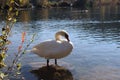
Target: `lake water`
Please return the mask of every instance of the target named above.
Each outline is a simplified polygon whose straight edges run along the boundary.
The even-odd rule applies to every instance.
[[[26,43],[30,40],[31,36],[35,33],[36,34],[34,42],[33,42],[29,48],[30,49],[35,45],[45,40],[50,39],[54,39],[54,34],[59,30],[65,30],[69,33],[71,42],[73,42],[74,46],[72,53],[68,56],[62,59],[59,59],[58,62],[59,65],[65,67],[65,69],[69,70],[74,80],[120,80],[120,28],[120,7],[118,6],[115,7],[111,6],[102,6],[104,7],[99,7],[86,10],[85,11],[77,9],[69,8],[58,8],[44,9],[40,9],[24,10],[19,12],[18,22],[15,24],[11,34],[10,38],[9,38],[12,42],[9,49],[9,54],[16,53],[17,49],[20,44],[21,38],[21,34],[22,32],[26,32]],[[22,67],[22,73],[25,78],[25,79],[30,80],[37,79],[37,77],[30,73],[29,70],[40,68],[41,66],[46,64],[46,60],[43,58],[41,58],[36,55],[31,53],[26,53],[22,59],[23,66]],[[4,22],[2,18],[0,20],[0,25],[3,26]],[[53,60],[51,60],[50,64],[54,64]]]

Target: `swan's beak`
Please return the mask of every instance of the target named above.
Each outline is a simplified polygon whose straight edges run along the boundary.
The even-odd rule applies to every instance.
[[[70,41],[69,36],[66,34],[65,37],[68,41],[69,43]]]
[[[68,42],[70,42],[69,38],[67,38]]]

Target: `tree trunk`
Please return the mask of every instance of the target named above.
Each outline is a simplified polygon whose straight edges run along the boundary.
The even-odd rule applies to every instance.
[[[28,7],[30,4],[29,0],[19,0],[20,7]]]
[[[46,7],[48,3],[48,0],[36,0],[36,5],[40,7]]]

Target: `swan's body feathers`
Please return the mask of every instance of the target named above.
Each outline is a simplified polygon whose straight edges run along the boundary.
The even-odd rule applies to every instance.
[[[67,41],[63,41],[49,40],[50,41],[46,41],[39,44],[33,47],[32,52],[33,52],[40,56],[41,57],[43,57],[47,59],[57,59],[62,58],[66,56],[71,52],[73,47],[72,45],[73,44]]]

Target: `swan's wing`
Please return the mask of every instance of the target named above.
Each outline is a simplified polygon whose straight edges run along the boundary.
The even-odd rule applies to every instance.
[[[49,40],[51,41],[46,41],[36,45],[36,46],[33,47],[32,52],[36,53],[37,54],[45,54],[43,55],[53,53],[54,51],[57,47],[56,41],[54,40]]]
[[[57,56],[57,57],[60,56],[58,57],[63,56],[64,56],[70,53],[71,52],[73,47],[72,46],[69,42],[65,41],[64,42],[52,40],[50,41],[46,41],[39,44],[33,47],[32,52],[36,53],[37,54],[42,57],[46,57],[44,56],[48,57],[52,57],[50,58]]]

